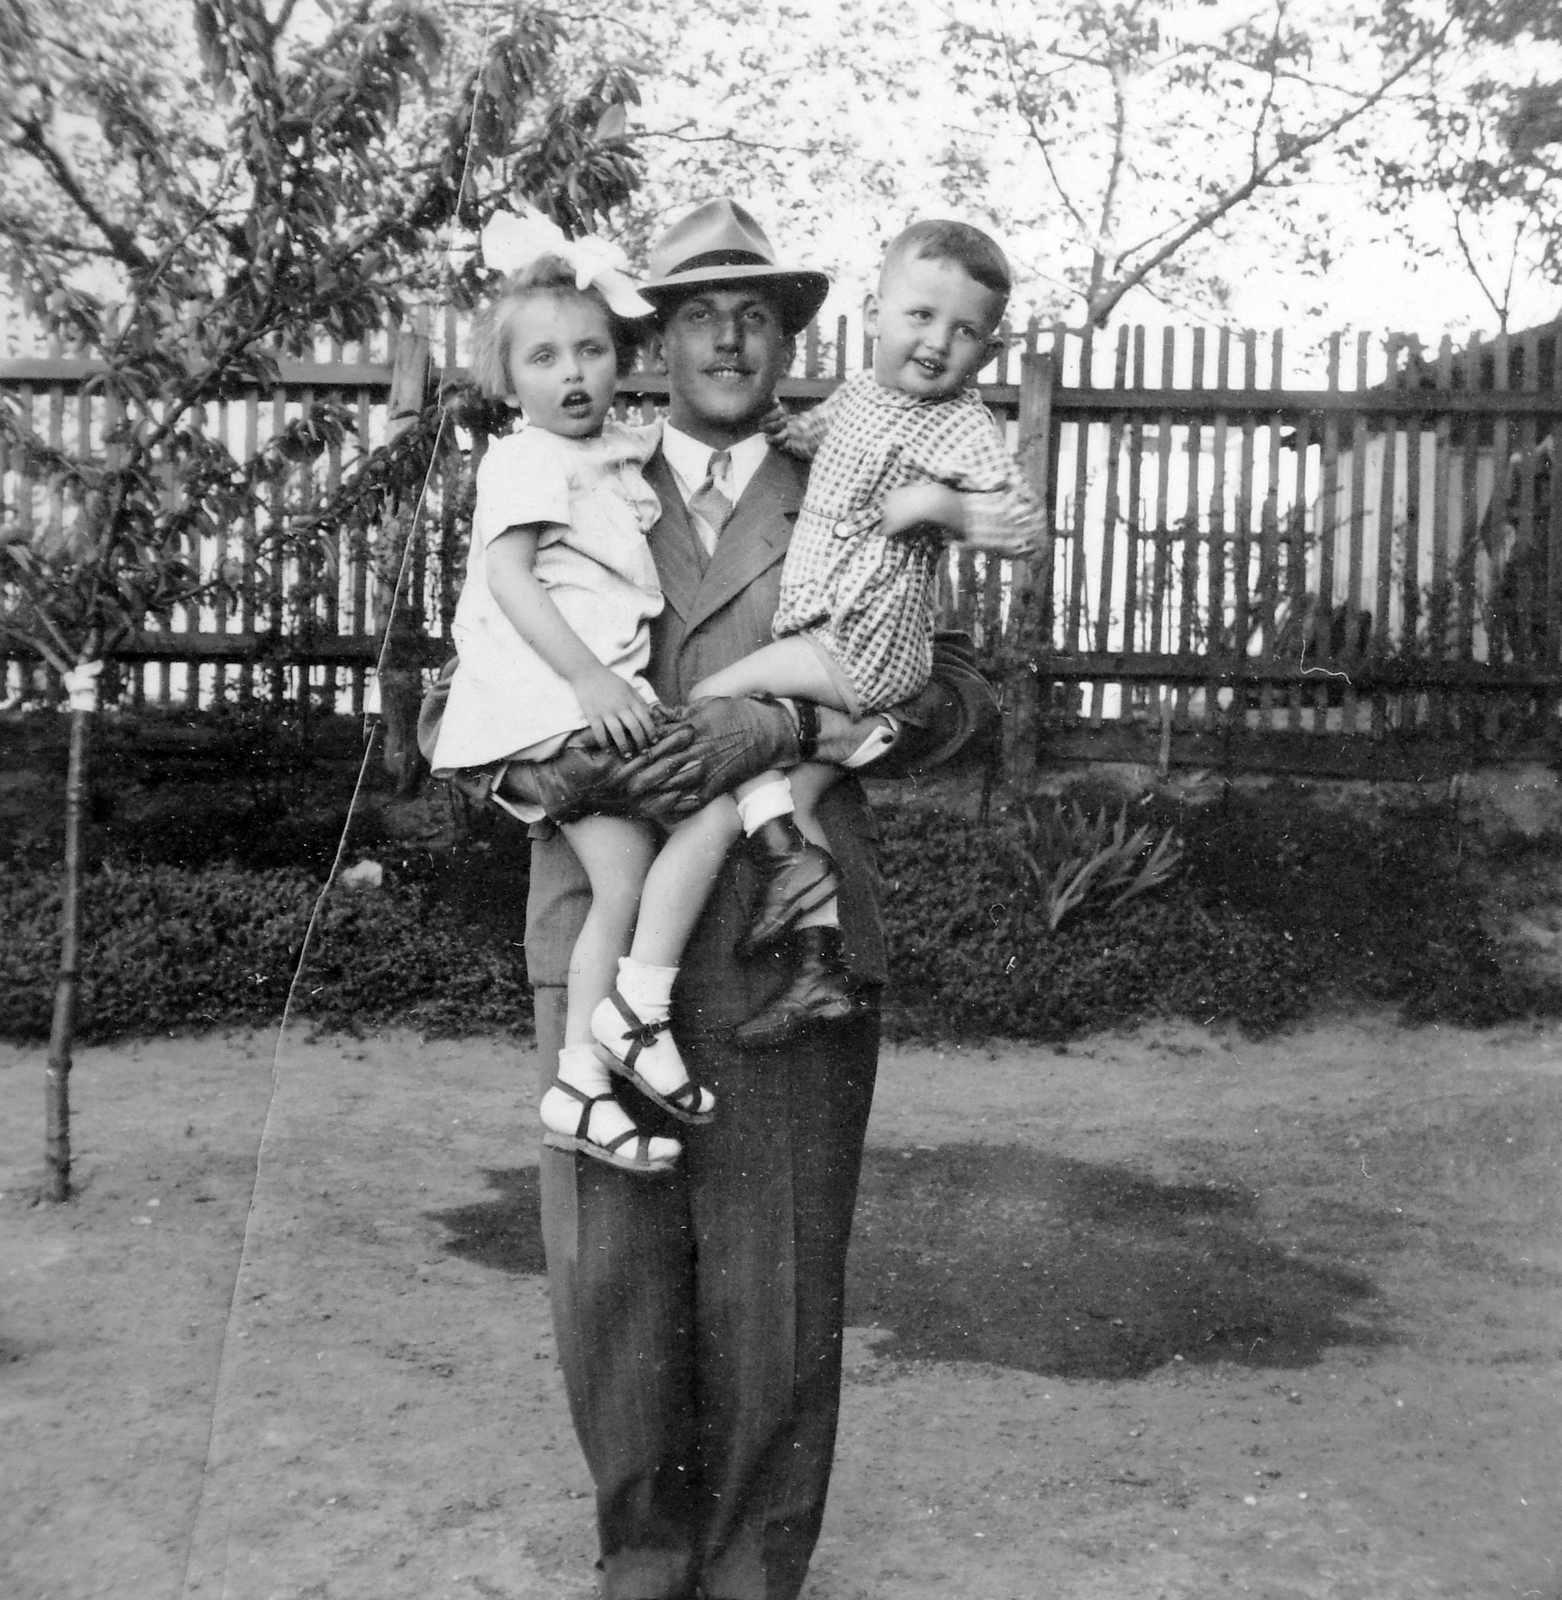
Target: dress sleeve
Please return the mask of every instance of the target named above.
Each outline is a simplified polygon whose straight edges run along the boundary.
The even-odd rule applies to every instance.
[[[542,542],[550,542],[572,521],[568,464],[550,435],[535,427],[496,441],[485,455],[477,473],[477,502],[473,529],[486,545],[512,527],[540,524],[553,525],[555,531]]]
[[[1033,553],[1045,539],[1046,525],[1041,504],[984,405],[975,400],[958,408],[952,426],[924,453],[908,452],[909,463],[928,478],[962,492],[966,497],[966,513],[971,534],[977,537],[999,534],[1020,535],[1026,548],[1013,550],[1015,557]]]

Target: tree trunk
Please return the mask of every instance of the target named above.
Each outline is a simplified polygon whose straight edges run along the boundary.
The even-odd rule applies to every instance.
[[[80,937],[81,840],[90,711],[72,709],[65,815],[65,853],[61,924],[61,951],[46,1068],[46,1126],[45,1155],[49,1173],[49,1198],[63,1202],[70,1197],[71,1155],[69,1117],[69,1077],[75,1028]]]
[[[381,718],[384,731],[383,762],[401,797],[415,793],[422,776],[422,760],[416,740],[417,719],[423,693],[419,618],[415,613],[408,584],[401,580],[408,540],[414,535],[415,506],[404,507],[384,529],[379,563],[381,614],[386,620],[386,640],[379,673]],[[413,332],[402,334],[396,350],[388,408],[387,437],[393,440],[411,424],[423,407],[431,358],[427,310],[420,313]]]

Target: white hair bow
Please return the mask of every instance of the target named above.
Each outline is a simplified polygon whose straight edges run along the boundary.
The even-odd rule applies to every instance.
[[[626,319],[650,315],[655,308],[637,292],[626,274],[629,260],[619,245],[595,235],[569,240],[552,220],[530,207],[522,216],[497,211],[487,222],[479,238],[486,266],[507,273],[522,270],[543,256],[558,256],[575,270],[577,288],[597,287],[613,311]]]

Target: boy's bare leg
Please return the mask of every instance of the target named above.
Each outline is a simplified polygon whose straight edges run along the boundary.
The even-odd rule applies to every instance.
[[[763,694],[802,698],[843,711],[853,711],[836,679],[831,675],[814,646],[802,637],[792,637],[775,641],[700,681],[691,692],[690,699]]]
[[[645,1137],[623,1141],[623,1150],[636,1149],[636,1156],[614,1154],[624,1135],[639,1132],[634,1122],[612,1096],[612,1082],[592,1039],[590,1020],[598,1003],[613,989],[620,956],[629,945],[643,884],[655,853],[655,833],[648,825],[628,818],[588,816],[561,827],[586,872],[593,899],[571,955],[567,986],[567,1017],[555,1082],[544,1094],[539,1111],[548,1134],[571,1141],[571,1147],[618,1164],[664,1169],[681,1151],[677,1140]]]
[[[822,848],[828,848],[828,843],[818,820],[816,807],[822,798],[843,776],[842,769],[833,765],[811,761],[805,762],[790,770],[787,775],[793,800],[796,825],[805,837]]]

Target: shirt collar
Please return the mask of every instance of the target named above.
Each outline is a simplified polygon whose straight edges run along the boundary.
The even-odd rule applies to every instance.
[[[685,499],[697,491],[706,479],[712,448],[669,424],[664,424],[662,439],[663,454],[672,470]],[[735,504],[764,460],[769,448],[765,435],[760,431],[730,446],[732,495]]]

